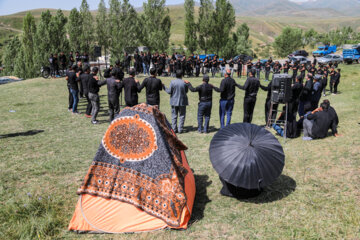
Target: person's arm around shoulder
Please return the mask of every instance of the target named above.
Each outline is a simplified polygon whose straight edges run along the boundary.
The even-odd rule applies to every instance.
[[[217,87],[211,84],[208,84],[217,92],[221,92],[220,88]]]
[[[171,95],[172,94],[173,82],[172,80],[170,83],[170,84],[169,88],[164,85],[163,84],[164,88],[165,92],[166,92]]]

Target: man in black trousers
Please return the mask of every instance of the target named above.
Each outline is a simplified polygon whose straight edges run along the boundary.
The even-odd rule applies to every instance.
[[[106,79],[107,81],[108,96],[109,116],[109,121],[111,122],[119,112],[120,110],[119,100],[119,96],[121,91],[121,86],[120,79],[118,79],[118,74],[119,76],[118,70],[117,68],[113,68],[111,72],[111,77]]]
[[[155,68],[151,68],[150,71],[151,77],[145,79],[139,87],[139,89],[137,90],[141,91],[145,86],[146,90],[146,102],[148,105],[159,106],[160,104],[160,93],[158,92],[162,91],[163,87],[163,85],[160,79],[156,78],[156,70]]]
[[[90,118],[91,118],[91,114],[92,106],[91,102],[88,96],[89,90],[89,83],[92,77],[93,77],[90,73],[90,66],[86,65],[84,69],[84,73],[79,76],[83,89],[83,93],[87,101],[87,105],[85,115],[85,117]]]
[[[185,81],[189,87],[190,91],[199,93],[198,115],[198,132],[201,133],[208,133],[210,119],[212,106],[212,96],[213,90],[220,92],[220,89],[210,84],[209,83],[209,76],[205,75],[204,75],[203,79],[203,83],[195,88],[193,88],[190,82],[186,81]],[[203,128],[203,120],[205,117],[205,123]]]
[[[124,88],[126,106],[131,107],[132,107],[138,104],[138,92],[140,92],[139,87],[140,89],[140,85],[138,81],[139,80],[135,80],[136,71],[133,67],[129,72],[129,77],[123,80],[121,87]]]
[[[243,122],[251,123],[252,121],[253,113],[256,101],[257,95],[259,89],[260,83],[259,79],[255,78],[255,73],[257,73],[254,70],[250,71],[250,76],[246,81],[244,86],[242,86],[238,84],[236,86],[241,89],[245,90],[244,105],[244,115]]]
[[[106,84],[107,80],[99,81],[97,76],[98,72],[98,68],[96,67],[94,67],[92,71],[92,78],[90,79],[88,87],[89,87],[89,91],[88,95],[90,100],[92,104],[92,108],[91,115],[92,116],[91,120],[92,124],[98,124],[98,121],[96,120],[98,113],[100,109],[100,100],[98,92],[99,92],[101,86]]]
[[[265,102],[265,123],[266,125],[269,119],[269,112],[271,107],[271,103],[272,87],[272,80],[271,80],[268,85],[267,87],[260,84],[260,88],[265,91],[267,91],[267,96]],[[271,119],[274,119],[274,122],[276,119],[277,112],[278,106],[278,105],[279,104],[275,103],[273,105],[273,111],[271,114]]]

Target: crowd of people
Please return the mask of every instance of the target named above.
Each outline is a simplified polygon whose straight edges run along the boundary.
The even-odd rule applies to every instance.
[[[192,71],[185,68],[175,67],[175,79],[171,81],[170,86],[166,87],[157,76],[163,76],[164,67],[169,67],[164,54],[154,55],[141,53],[138,57],[134,56],[134,68],[129,63],[130,56],[126,54],[124,62],[116,61],[115,65],[104,71],[105,80],[100,80],[98,76],[99,71],[97,67],[90,68],[86,61],[79,58],[76,64],[71,64],[66,75],[69,93],[69,103],[68,110],[78,115],[77,106],[79,98],[86,98],[87,104],[85,116],[91,119],[92,124],[98,124],[97,117],[100,106],[99,90],[101,86],[107,85],[109,113],[109,121],[113,120],[120,110],[120,93],[124,92],[125,105],[131,107],[138,104],[138,94],[146,87],[146,104],[160,106],[160,91],[165,90],[170,96],[170,102],[172,117],[172,127],[175,132],[183,133],[186,114],[186,107],[189,103],[187,96],[189,90],[199,94],[198,115],[198,132],[203,133],[208,133],[212,106],[212,96],[214,90],[220,93],[219,115],[221,128],[231,123],[232,112],[235,104],[235,89],[238,88],[245,91],[243,107],[243,122],[251,123],[259,88],[267,92],[267,97],[265,103],[265,125],[270,118],[275,120],[276,116],[277,103],[272,104],[273,109],[270,114],[272,87],[272,80],[265,87],[260,82],[261,62],[247,63],[247,79],[244,85],[237,84],[233,77],[234,69],[227,61],[225,66],[220,65],[220,73],[225,76],[218,88],[210,83],[209,72],[217,72],[219,68],[205,67],[202,84],[195,87],[187,80],[183,80],[184,71]],[[316,66],[316,60],[308,67],[295,64],[291,65],[287,61],[282,65],[276,60],[273,64],[270,58],[264,68],[266,81],[269,77],[269,69],[274,73],[291,73],[293,80],[291,97],[287,114],[283,112],[277,121],[272,122],[274,129],[284,135],[284,131],[279,125],[279,121],[285,121],[284,116],[287,115],[286,133],[287,137],[297,137],[304,126],[304,141],[324,135],[317,134],[317,130],[309,132],[309,125],[317,129],[320,125],[324,129],[331,129],[336,136],[336,126],[339,122],[334,120],[336,113],[325,115],[329,121],[325,121],[323,116],[330,108],[330,102],[324,102],[319,106],[321,95],[325,96],[328,79],[330,75],[330,91],[336,95],[341,76],[340,69],[335,70],[334,66]],[[141,69],[146,76],[149,71],[149,76],[141,83],[135,78]],[[138,60],[142,55],[144,59],[156,60],[152,64]],[[195,59],[195,67],[197,57],[192,55],[188,59]],[[129,77],[125,78],[124,70],[128,73]],[[195,68],[195,75],[201,74]],[[212,61],[218,61],[216,55]],[[174,62],[181,61],[178,57]],[[206,58],[202,64],[208,60]],[[185,55],[182,59],[186,59]]]

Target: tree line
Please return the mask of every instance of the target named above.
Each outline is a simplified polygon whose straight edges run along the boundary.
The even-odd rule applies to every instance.
[[[143,4],[143,11],[140,15],[129,2],[129,0],[109,0],[109,8],[106,8],[105,1],[101,0],[98,6],[98,11],[95,17],[93,15],[86,0],[82,0],[79,10],[75,8],[70,11],[69,17],[66,17],[62,11],[58,10],[53,16],[49,10],[42,12],[39,22],[36,25],[34,16],[29,12],[23,19],[23,33],[19,36],[15,36],[6,46],[3,54],[4,74],[12,74],[24,78],[38,77],[41,66],[47,66],[50,54],[63,52],[67,54],[70,50],[85,53],[92,54],[95,45],[100,46],[111,55],[111,62],[122,58],[125,47],[136,47],[140,45],[148,46],[153,51],[158,51],[162,52],[168,49],[170,34],[171,23],[169,14],[169,10],[165,7],[165,0],[149,0]]]
[[[331,44],[341,46],[345,44],[356,44],[360,43],[360,33],[354,30],[348,26],[329,31],[330,32],[320,33],[316,31],[312,28],[306,31],[299,28],[287,27],[283,28],[281,34],[275,38],[275,40],[272,46],[274,49],[277,56],[282,57],[286,57],[290,53],[301,48],[305,48],[305,46],[309,46],[310,48],[314,48],[316,44],[320,43],[325,44]]]

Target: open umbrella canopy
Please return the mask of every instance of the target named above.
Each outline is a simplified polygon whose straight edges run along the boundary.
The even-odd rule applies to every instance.
[[[209,151],[210,155],[210,159],[214,168],[223,180],[235,186],[247,189],[259,189],[271,184],[282,172],[285,162],[285,156],[281,145],[277,139],[267,130],[259,126],[247,123],[235,123],[227,126],[216,133],[211,142]]]

